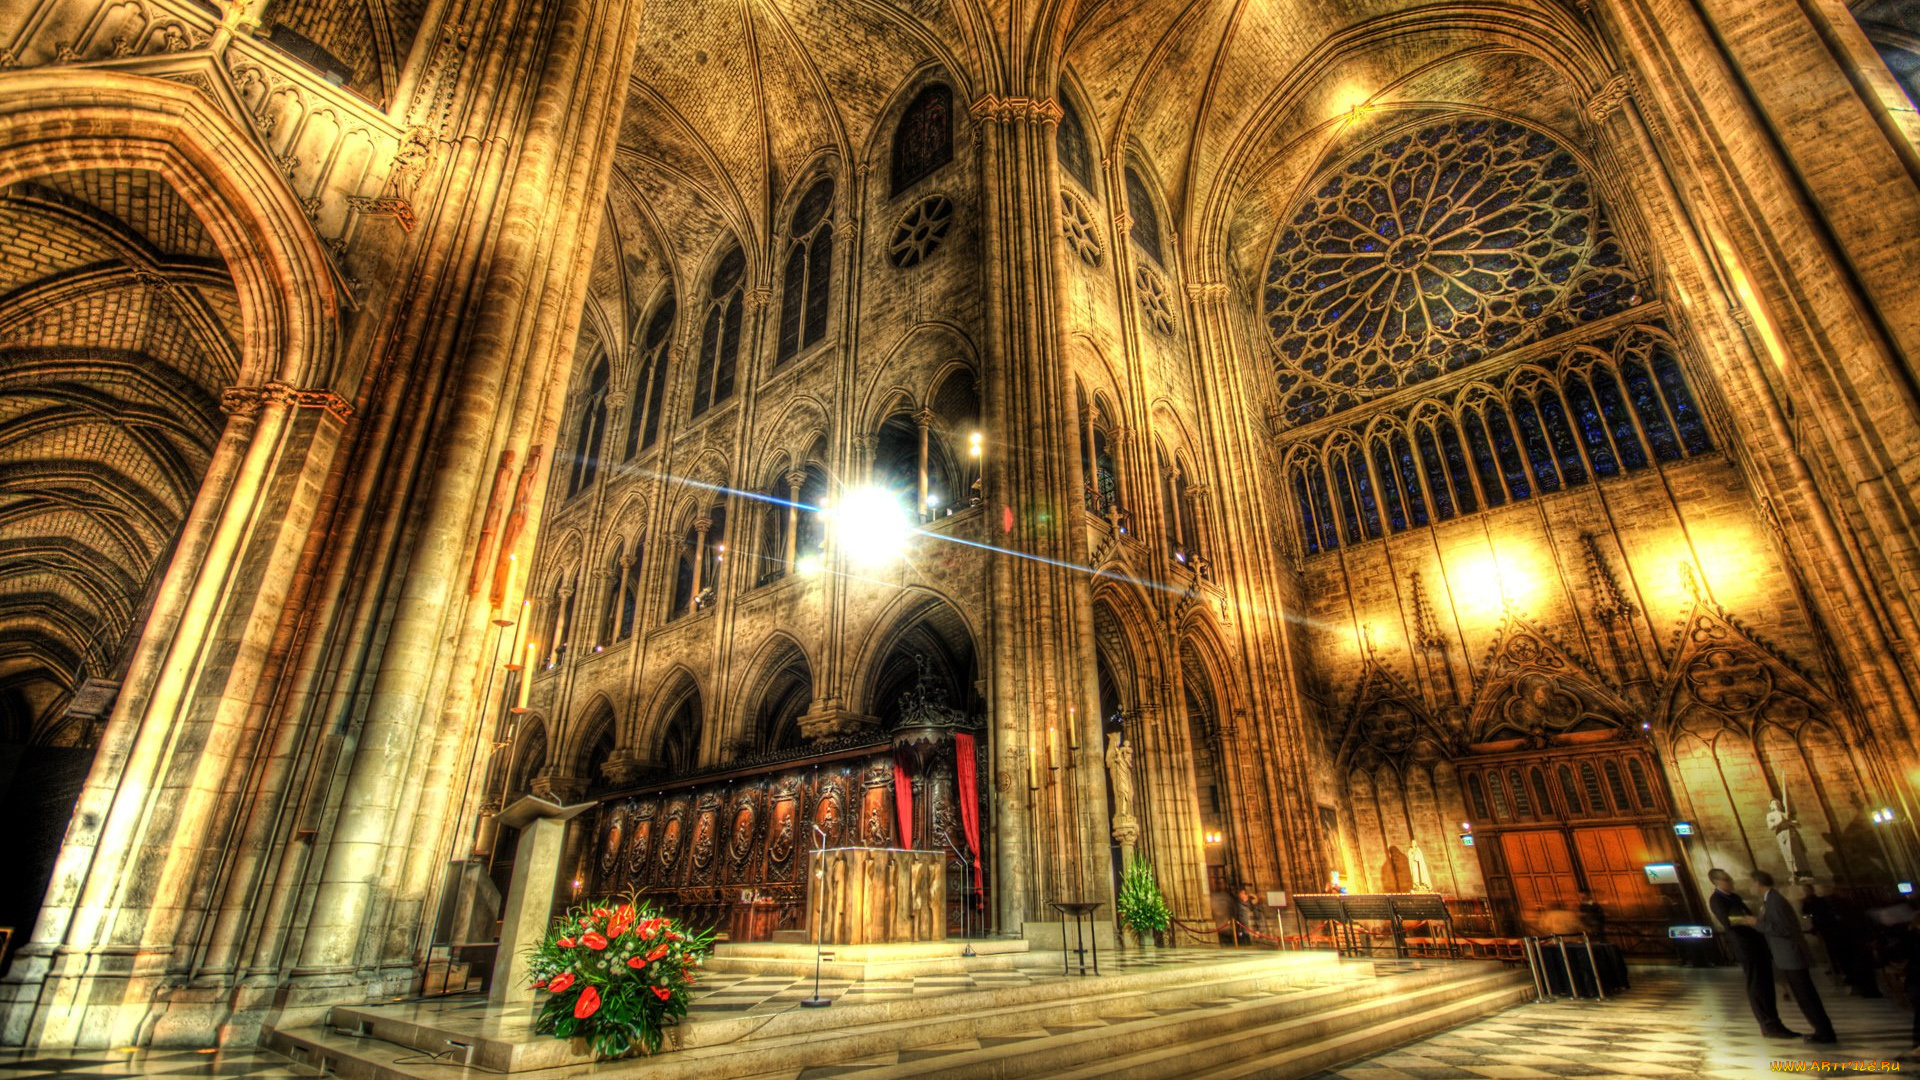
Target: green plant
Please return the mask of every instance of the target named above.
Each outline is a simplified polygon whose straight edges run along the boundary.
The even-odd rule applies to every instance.
[[[696,972],[712,944],[712,931],[691,934],[644,902],[603,900],[575,907],[556,919],[544,939],[529,950],[532,987],[548,993],[535,1024],[535,1031],[563,1038],[584,1037],[600,1058],[617,1058],[638,1050],[649,1054],[659,1051],[665,1026],[685,1015]]]
[[[1152,934],[1164,933],[1171,924],[1171,913],[1159,889],[1151,867],[1144,858],[1135,857],[1125,870],[1117,900],[1117,910],[1121,922],[1144,942]]]

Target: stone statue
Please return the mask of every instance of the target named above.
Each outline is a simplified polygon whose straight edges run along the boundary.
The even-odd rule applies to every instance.
[[[1107,735],[1108,744],[1105,758],[1113,804],[1115,822],[1134,820],[1134,806],[1135,792],[1131,770],[1133,758],[1131,747],[1123,743],[1119,732]]]
[[[1411,840],[1405,852],[1408,864],[1409,875],[1411,882],[1411,892],[1432,892],[1428,859],[1416,838]]]
[[[1766,822],[1776,839],[1789,877],[1794,880],[1811,879],[1807,849],[1799,833],[1799,823],[1797,817],[1784,807],[1781,799],[1770,800],[1770,807]]]

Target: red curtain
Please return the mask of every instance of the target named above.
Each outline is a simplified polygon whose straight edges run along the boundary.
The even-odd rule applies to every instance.
[[[894,786],[898,825],[898,847],[906,849],[913,849],[913,800],[910,780],[901,761],[896,757],[893,766]]]
[[[955,732],[956,768],[960,815],[973,866],[972,890],[977,894],[981,891],[978,791],[976,773],[975,738],[968,734]]]

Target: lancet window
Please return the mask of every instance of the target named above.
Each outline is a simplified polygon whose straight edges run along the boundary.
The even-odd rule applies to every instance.
[[[891,162],[891,195],[898,195],[946,165],[952,158],[952,91],[944,84],[936,83],[921,91],[906,108],[895,132]]]
[[[657,440],[669,371],[668,356],[675,311],[675,303],[670,288],[647,323],[637,353],[636,380],[631,402],[631,418],[627,431],[626,457],[630,459],[642,451],[651,448]]]
[[[730,398],[733,392],[740,346],[744,308],[745,258],[740,246],[734,245],[720,258],[710,281],[691,413],[696,417]]]
[[[1079,114],[1063,87],[1056,97],[1063,112],[1056,130],[1056,153],[1061,169],[1089,192],[1095,191],[1094,155],[1091,141]]]
[[[831,212],[835,186],[832,178],[822,178],[803,194],[792,215],[789,245],[784,271],[784,285],[776,364],[787,362],[825,337],[828,322],[834,231]]]
[[[1131,219],[1129,230],[1131,238],[1155,264],[1164,265],[1161,225],[1155,203],[1145,180],[1133,166],[1129,165],[1124,171],[1124,180],[1128,213]]]
[[[1573,348],[1558,361],[1558,375],[1544,367],[1528,364],[1511,372],[1500,389],[1478,382],[1448,399],[1429,399],[1378,417],[1363,430],[1339,429],[1317,446],[1302,444],[1290,454],[1287,481],[1303,553],[1312,554],[1555,491],[1711,452],[1714,444],[1669,339],[1646,328],[1636,328],[1618,339],[1610,353],[1589,345]]]
[[[724,504],[715,504],[704,515],[690,522],[682,534],[671,571],[673,576],[667,621],[671,621],[711,606],[716,598],[726,551],[726,508]]]
[[[569,476],[568,495],[577,494],[591,485],[599,471],[607,421],[608,367],[605,355],[600,355],[590,369],[576,427],[573,458]]]

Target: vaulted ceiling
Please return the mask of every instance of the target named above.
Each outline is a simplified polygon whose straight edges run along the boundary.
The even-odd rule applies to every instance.
[[[987,93],[1050,95],[1059,76],[1078,99],[1108,164],[1130,154],[1166,201],[1188,273],[1255,279],[1281,219],[1316,173],[1379,128],[1406,121],[1405,111],[1436,113],[1462,107],[1507,116],[1568,140],[1579,133],[1581,103],[1607,73],[1574,6],[1554,0],[1440,6],[1407,0],[1100,0],[1056,7],[958,0],[657,0],[650,4],[620,141],[610,212],[620,251],[651,253],[653,270],[698,274],[722,233],[741,238],[760,282],[780,208],[806,170],[824,154],[855,166],[875,163],[883,115],[915,72],[933,65],[953,81],[963,104]],[[629,283],[620,302],[644,306],[655,277]],[[1050,51],[1007,43],[1013,37],[1052,41]],[[1035,75],[1010,74],[1023,48]]]
[[[0,738],[42,738],[68,696],[89,677],[114,679],[160,567],[164,566],[196,493],[223,423],[218,398],[237,373],[236,297],[225,264],[199,221],[161,177],[147,172],[78,171],[55,174],[0,190],[0,358],[0,620],[9,630],[0,643]]]

